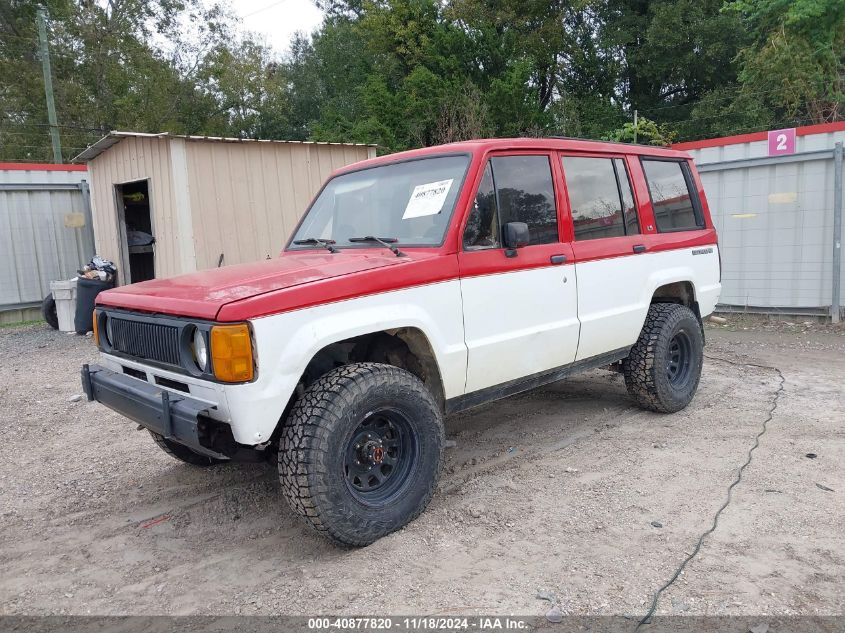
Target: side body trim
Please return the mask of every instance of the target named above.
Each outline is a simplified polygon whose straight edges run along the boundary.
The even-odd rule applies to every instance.
[[[558,381],[573,374],[607,365],[620,360],[628,356],[630,347],[625,347],[589,358],[577,361],[566,365],[530,375],[452,398],[446,401],[446,415],[456,413]]]

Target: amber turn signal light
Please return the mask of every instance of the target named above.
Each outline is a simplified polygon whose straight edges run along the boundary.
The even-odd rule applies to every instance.
[[[98,320],[98,315],[96,310],[93,311],[92,332],[92,336],[95,346],[99,348],[99,343]]]
[[[212,364],[214,375],[218,380],[225,382],[245,382],[253,379],[254,373],[252,346],[249,329],[245,323],[236,325],[216,325],[211,328],[210,335]]]

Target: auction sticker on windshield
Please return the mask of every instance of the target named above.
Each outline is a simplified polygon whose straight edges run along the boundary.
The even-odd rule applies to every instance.
[[[426,216],[430,215],[434,215],[440,212],[453,182],[453,179],[438,181],[419,185],[414,188],[403,215],[403,219],[408,219]]]

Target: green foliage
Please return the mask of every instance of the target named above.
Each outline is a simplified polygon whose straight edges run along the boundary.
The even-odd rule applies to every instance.
[[[842,119],[845,114],[845,3],[839,0],[737,0],[727,4],[725,12],[741,15],[753,38],[753,44],[740,53],[742,68],[739,76],[744,96],[755,94],[779,116],[810,123],[819,123]]]
[[[49,38],[56,106],[65,159],[72,157],[108,130],[125,129],[142,131],[243,136],[285,136],[288,131],[288,85],[277,77],[272,51],[256,41],[237,36],[235,19],[217,6],[208,9],[198,0],[127,0],[107,3],[54,0],[46,4],[50,17]],[[0,160],[50,160],[47,121],[35,18],[38,1],[12,0],[0,4],[0,127]]]
[[[838,0],[318,0],[326,19],[312,35],[297,35],[283,58],[252,34],[244,33],[229,9],[206,0],[41,0],[0,1],[0,160],[50,160],[50,150],[35,18],[40,3],[47,7],[56,100],[64,153],[68,159],[110,129],[231,136],[377,143],[383,152],[486,136],[563,135],[633,141],[633,112],[639,111],[638,142],[659,144],[785,125],[840,120],[845,116],[845,3]]]
[[[639,117],[636,125],[632,122],[625,123],[622,127],[610,132],[604,139],[609,141],[630,143],[647,144],[658,146],[667,146],[671,144],[675,138],[676,134],[667,124],[659,124],[643,117]]]
[[[678,121],[688,118],[693,104],[710,91],[735,80],[737,71],[734,59],[747,38],[740,19],[734,14],[721,12],[722,0],[611,0],[605,25],[600,29],[604,40],[624,61],[619,76],[624,83],[622,97],[632,109],[637,109],[656,119]]]

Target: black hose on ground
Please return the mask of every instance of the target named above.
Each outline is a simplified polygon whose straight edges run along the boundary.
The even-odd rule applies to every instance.
[[[752,460],[753,453],[759,446],[761,437],[767,432],[767,425],[772,420],[778,405],[779,399],[784,390],[785,378],[780,369],[776,367],[746,362],[733,361],[728,359],[705,355],[706,358],[738,366],[753,367],[775,371],[780,381],[778,388],[773,395],[768,415],[762,424],[762,428],[755,437],[754,444],[750,447],[745,461],[740,467],[734,480],[728,487],[726,500],[714,514],[710,528],[700,536],[693,550],[681,563],[669,580],[655,592],[651,605],[647,613],[639,621],[634,629],[635,633],[645,624],[649,622],[656,610],[661,595],[676,581],[687,565],[699,552],[705,538],[716,530],[720,516],[731,502],[733,489],[741,482],[744,470],[748,467]]]

